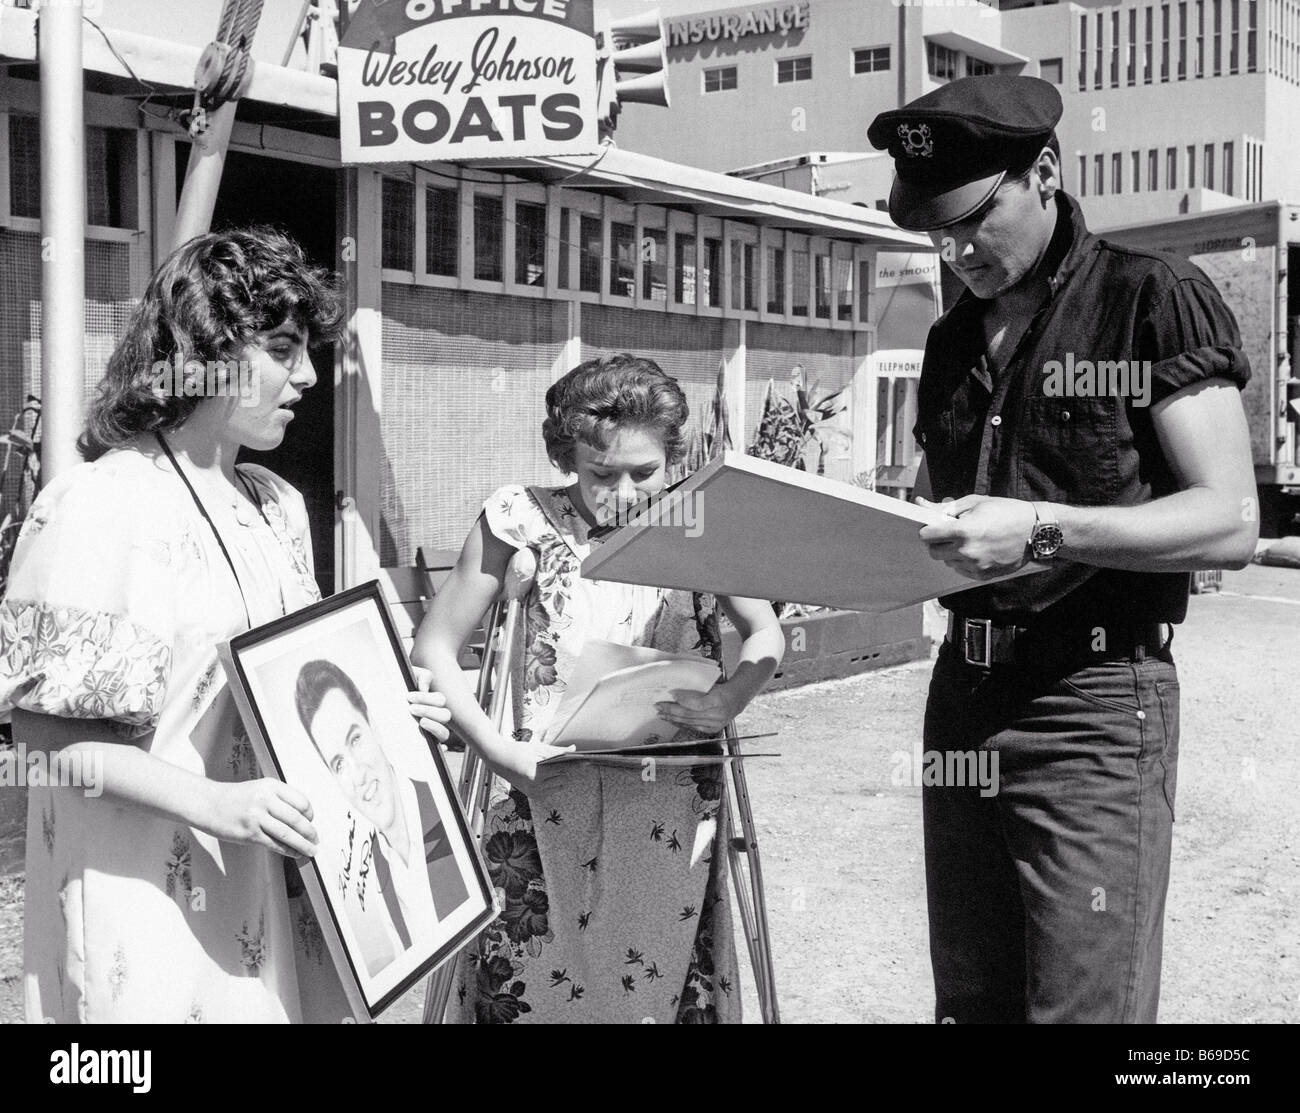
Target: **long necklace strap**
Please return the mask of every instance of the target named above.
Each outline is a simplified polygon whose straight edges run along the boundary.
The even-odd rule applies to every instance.
[[[155,437],[176,473],[184,484],[201,515],[207,523],[213,534],[230,570],[240,596],[245,611],[247,625],[252,628],[251,614],[243,587],[233,561],[225,544],[221,534],[194,487],[180,466],[170,447],[160,433],[155,433]]]

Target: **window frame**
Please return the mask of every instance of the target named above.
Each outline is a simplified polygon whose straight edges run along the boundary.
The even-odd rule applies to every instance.
[[[810,53],[772,59],[773,63],[774,86],[796,84],[812,81],[813,77],[813,57]],[[808,73],[806,77],[793,76],[787,80],[781,80],[781,68],[782,64],[788,64],[797,69],[798,62],[808,62]]]

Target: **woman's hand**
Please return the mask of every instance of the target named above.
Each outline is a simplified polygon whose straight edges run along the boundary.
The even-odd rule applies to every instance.
[[[256,780],[232,783],[211,782],[215,792],[206,822],[195,825],[220,840],[261,846],[288,857],[299,859],[314,857],[318,836],[312,823],[313,813],[310,802],[302,792],[271,777]]]
[[[448,741],[450,734],[448,726],[452,716],[446,705],[446,698],[442,693],[432,690],[433,675],[430,670],[416,666],[413,670],[417,686],[415,690],[408,692],[408,706],[412,715],[423,729],[434,735],[441,742]]]
[[[655,704],[660,717],[673,724],[713,736],[721,733],[725,728],[743,709],[743,704],[736,706],[726,682],[720,682],[707,692],[701,693],[682,690],[673,692],[675,701],[661,702]]]
[[[568,781],[570,763],[544,760],[561,754],[573,752],[575,746],[557,747],[502,739],[500,745],[487,760],[494,773],[506,780],[516,789],[532,799],[541,799],[562,789]]]

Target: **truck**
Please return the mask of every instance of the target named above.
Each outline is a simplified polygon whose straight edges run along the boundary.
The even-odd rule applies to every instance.
[[[1259,496],[1261,537],[1278,537],[1300,531],[1300,381],[1294,370],[1300,357],[1300,205],[1271,201],[1182,215],[1099,231],[1104,239],[1126,246],[1170,252],[1191,260],[1215,283],[1237,320],[1253,374],[1243,393]]]

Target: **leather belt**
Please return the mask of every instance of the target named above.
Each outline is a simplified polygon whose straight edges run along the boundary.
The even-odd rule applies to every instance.
[[[1172,634],[1163,623],[1146,623],[1118,629],[1100,624],[1095,626],[1056,626],[1030,627],[999,623],[989,619],[967,618],[950,612],[947,639],[968,665],[987,669],[996,665],[1016,662],[1032,651],[1034,658],[1053,657],[1084,658],[1090,655],[1100,658],[1128,658],[1140,660],[1163,650]]]

